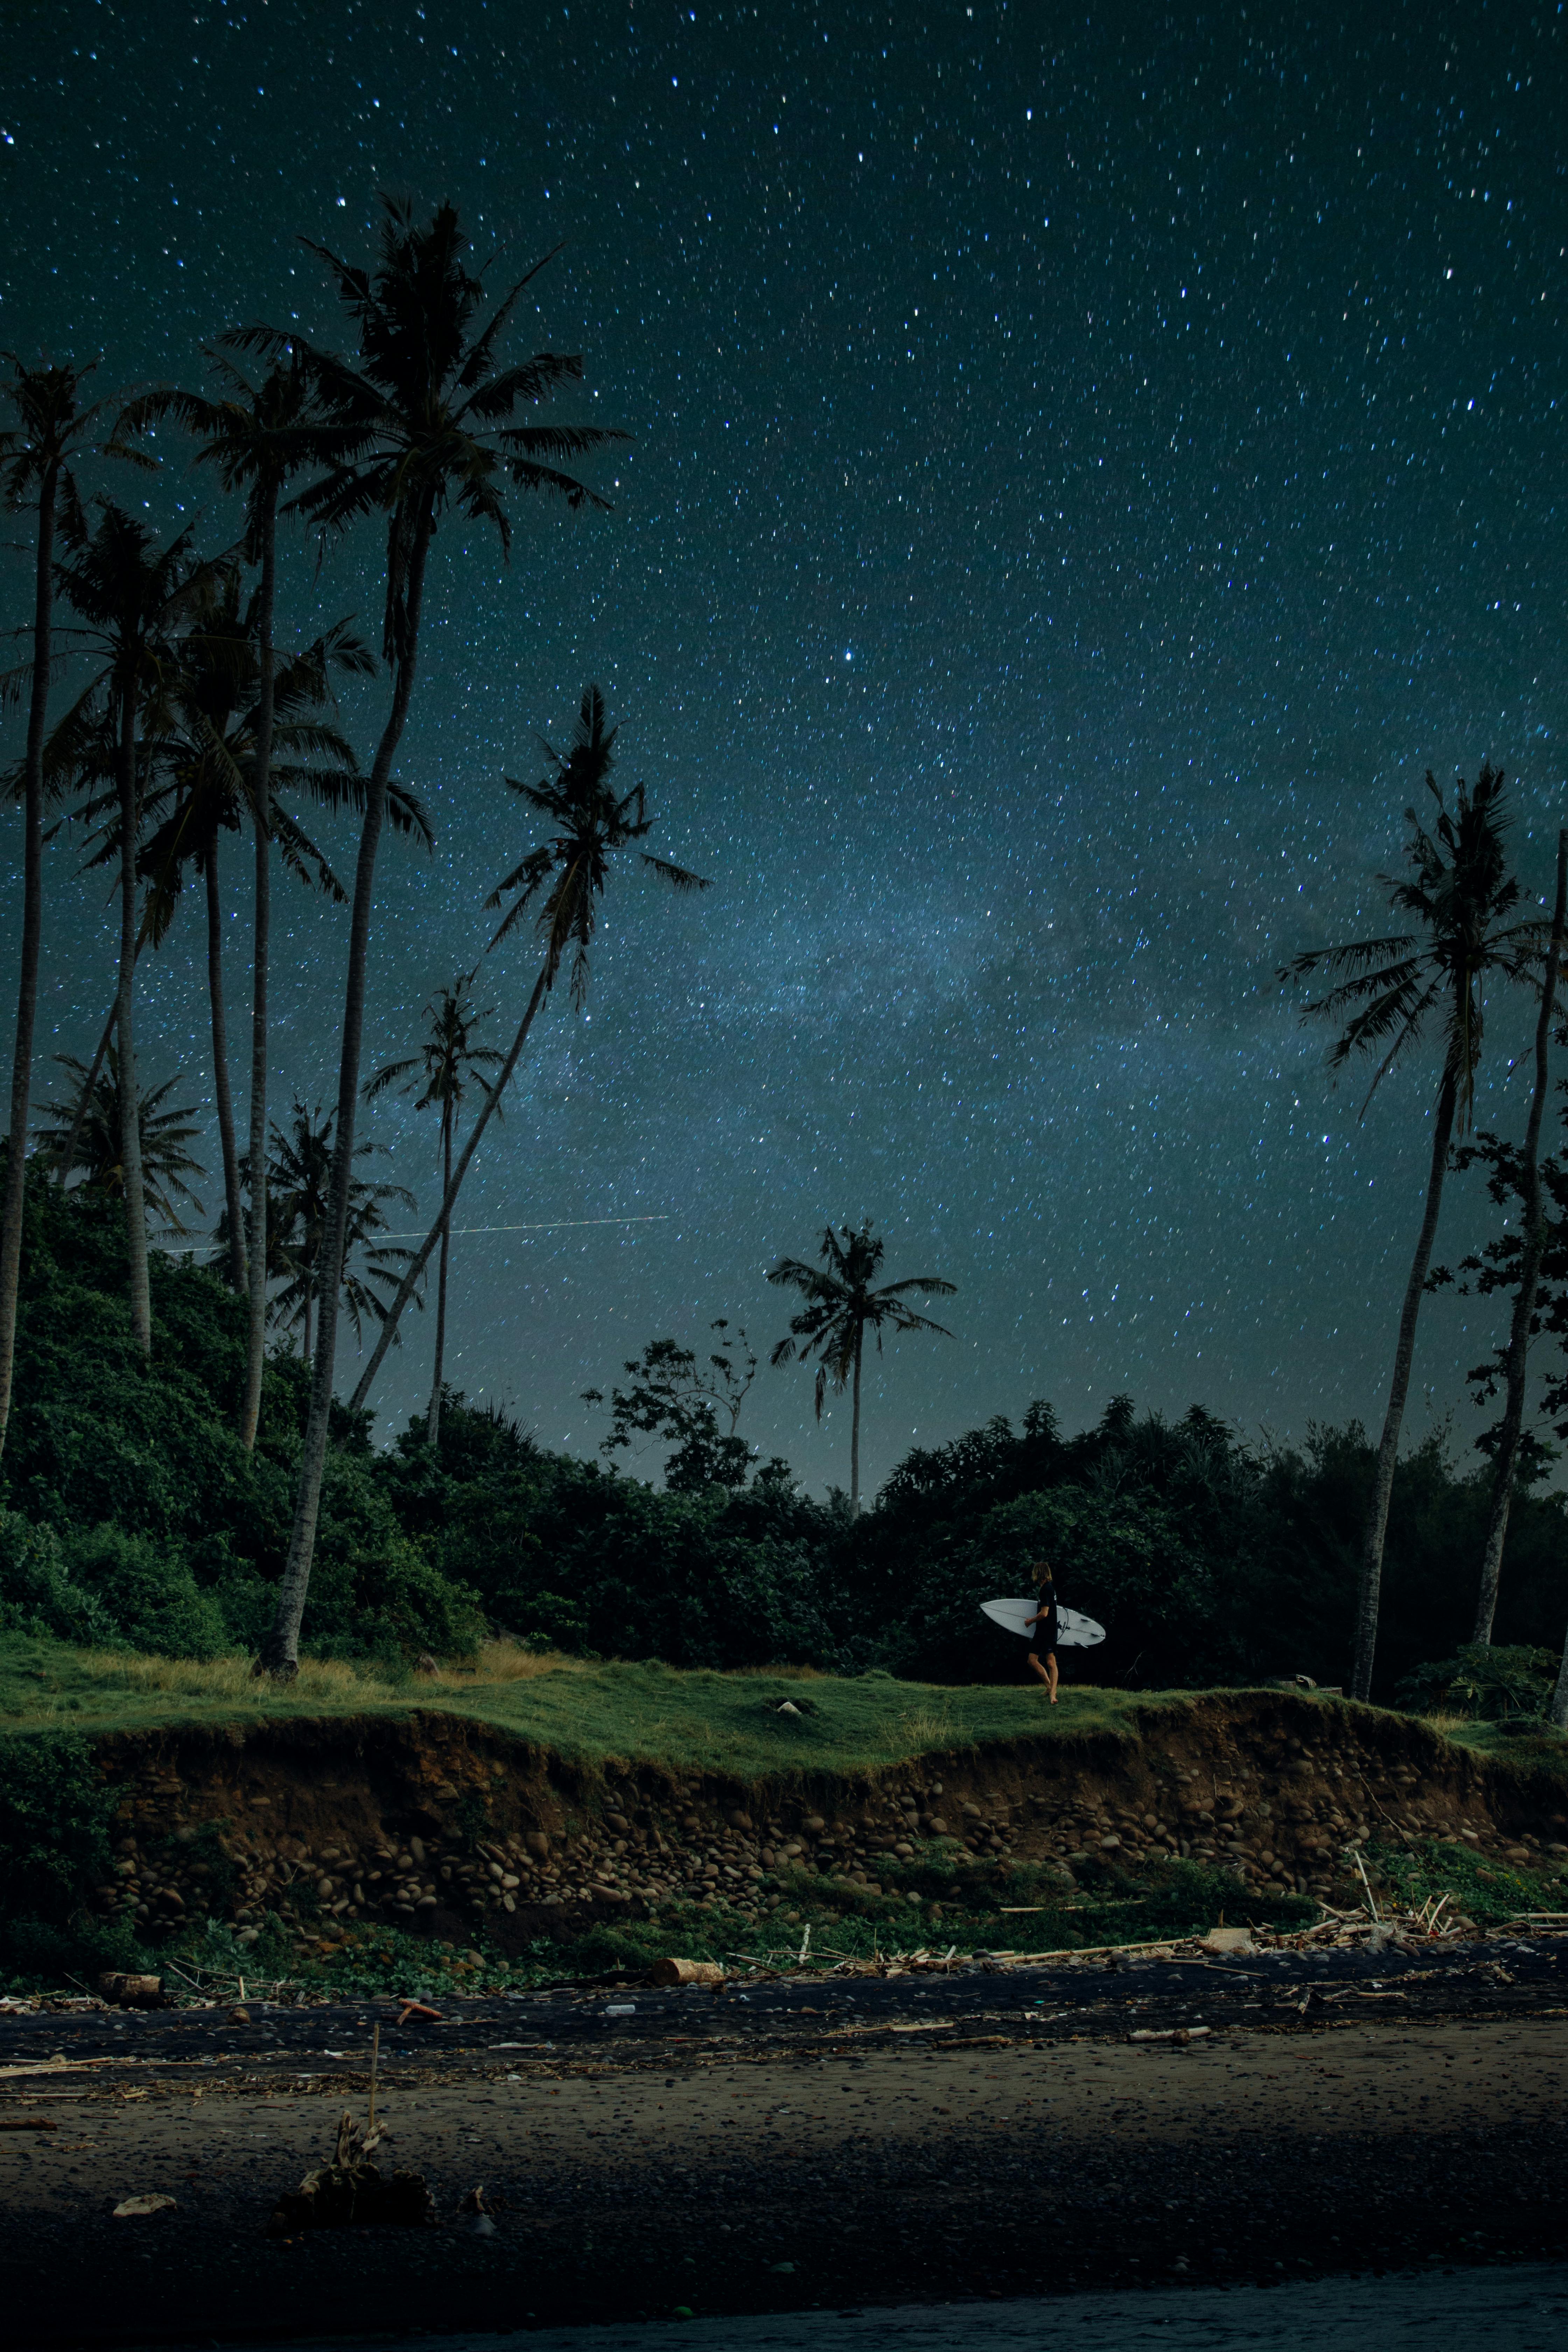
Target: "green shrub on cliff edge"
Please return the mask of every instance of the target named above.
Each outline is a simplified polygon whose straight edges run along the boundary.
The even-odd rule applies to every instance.
[[[247,1457],[235,1431],[244,1364],[246,1304],[210,1272],[155,1252],[151,1262],[153,1353],[143,1361],[130,1334],[122,1222],[113,1203],[29,1181],[14,1404],[0,1476],[0,1628],[191,1658],[254,1645],[268,1619],[286,1550],[308,1372],[296,1358],[269,1358],[258,1447]],[[306,1632],[312,1651],[348,1656],[465,1650],[481,1631],[474,1596],[441,1572],[401,1526],[368,1443],[366,1418],[342,1414],[334,1432]]]

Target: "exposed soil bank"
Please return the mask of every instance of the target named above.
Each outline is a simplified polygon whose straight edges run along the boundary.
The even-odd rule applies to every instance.
[[[1229,1865],[1248,1889],[1360,1895],[1361,1881],[1347,1855],[1368,1840],[1451,1838],[1496,1861],[1539,1868],[1568,1864],[1568,1777],[1549,1763],[1518,1766],[1476,1756],[1408,1717],[1279,1693],[1152,1701],[1131,1733],[1053,1734],[928,1756],[878,1776],[801,1776],[758,1785],[637,1762],[582,1766],[452,1713],[196,1727],[100,1743],[104,1770],[124,1785],[114,1881],[97,1890],[100,1910],[133,1914],[143,1935],[211,1914],[250,1934],[269,1911],[303,1934],[374,1917],[458,1939],[482,1927],[509,1949],[543,1933],[574,1937],[593,1920],[720,1896],[750,1916],[778,1907],[801,1871],[837,1880],[843,1891],[911,1895],[922,1862],[1050,1864],[1065,1887],[1087,1863],[1134,1864],[1173,1853]]]
[[[0,2286],[14,2341],[110,2343],[473,2328],[699,2313],[1307,2276],[1351,2269],[1561,2252],[1568,2156],[1559,2119],[1568,2068],[1568,2023],[1562,2017],[1235,2033],[1181,2048],[1093,2041],[743,2060],[736,2052],[682,2059],[668,2072],[535,2059],[483,2083],[397,2086],[386,2095],[395,2159],[429,2178],[444,2224],[433,2230],[331,2231],[274,2243],[262,2234],[272,2202],[325,2152],[341,2102],[335,2092],[194,2093],[188,2078],[135,2096],[62,2094],[58,2133],[0,2139]],[[479,2179],[503,2208],[495,2236],[476,2240],[455,2225],[459,2198]],[[174,2196],[178,2210],[149,2222],[111,2222],[114,2200],[150,2190]]]

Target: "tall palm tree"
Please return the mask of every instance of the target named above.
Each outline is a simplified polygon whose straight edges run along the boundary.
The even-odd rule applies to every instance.
[[[480,1070],[500,1065],[506,1059],[500,1049],[474,1044],[474,1034],[479,1024],[493,1017],[494,1008],[477,1009],[471,999],[476,971],[459,974],[450,988],[442,987],[425,1008],[426,1034],[418,1054],[384,1066],[364,1087],[367,1101],[396,1086],[403,1094],[417,1094],[415,1109],[437,1108],[439,1114],[442,1199],[451,1184],[455,1127],[471,1077],[486,1091]],[[426,1441],[438,1451],[449,1265],[450,1217],[441,1225],[433,1378]]]
[[[927,1331],[952,1336],[945,1328],[916,1313],[904,1301],[910,1291],[927,1296],[955,1295],[956,1286],[940,1276],[915,1277],[872,1288],[886,1245],[867,1220],[858,1229],[825,1230],[819,1252],[820,1267],[787,1257],[767,1274],[769,1282],[799,1290],[806,1303],[790,1322],[789,1334],[774,1347],[770,1360],[775,1367],[816,1356],[819,1361],[815,1389],[816,1414],[820,1421],[828,1384],[840,1391],[852,1381],[851,1513],[859,1515],[859,1440],[864,1339],[872,1330],[880,1354],[884,1326],[896,1333]]]
[[[603,694],[592,685],[584,690],[571,751],[565,756],[544,745],[556,772],[532,786],[507,778],[509,786],[550,820],[555,830],[505,877],[485,904],[495,910],[510,896],[512,903],[489,945],[492,950],[510,935],[543,892],[534,927],[544,946],[542,965],[516,1034],[448,1178],[437,1218],[410,1265],[352,1400],[352,1410],[362,1407],[413,1287],[449,1222],[461,1184],[489,1119],[498,1109],[541,1006],[552,990],[567,950],[573,948],[572,998],[579,1005],[586,999],[590,950],[611,856],[647,836],[651,828],[642,784],[618,797],[609,784],[617,730],[607,727]],[[707,880],[643,851],[641,860],[659,879],[681,892],[706,889]]]
[[[310,1360],[313,1317],[320,1308],[331,1202],[334,1112],[310,1111],[296,1098],[289,1129],[273,1125],[266,1173],[273,1256],[268,1274],[283,1286],[269,1298],[268,1321],[301,1330],[301,1358]],[[400,1185],[355,1177],[351,1181],[348,1242],[339,1271],[341,1305],[359,1339],[365,1321],[382,1321],[387,1309],[378,1292],[395,1284],[411,1252],[385,1238],[388,1202],[412,1210],[415,1196]],[[355,1161],[370,1157],[377,1147],[368,1141],[356,1146]]]
[[[215,1094],[225,1180],[229,1278],[238,1291],[247,1287],[244,1227],[238,1217],[239,1171],[229,1079],[222,953],[221,839],[256,818],[257,657],[255,597],[243,601],[239,573],[230,565],[195,599],[156,709],[144,728],[138,876],[147,884],[138,946],[162,943],[190,871],[203,879],[206,905],[208,989],[214,1050]],[[374,667],[374,658],[342,623],[284,667],[275,682],[275,756],[269,763],[269,830],[290,870],[341,903],[346,896],[324,857],[276,796],[276,787],[303,792],[331,809],[363,801],[363,782],[348,740],[320,715],[331,698],[331,667],[363,673]],[[118,791],[90,793],[74,817],[100,824],[92,864],[118,862],[121,847]],[[114,758],[100,736],[97,756],[89,743],[76,753],[74,765],[89,787]],[[395,819],[429,834],[421,812],[399,794]]]
[[[386,518],[383,653],[393,677],[390,707],[370,772],[353,888],[339,1072],[333,1182],[311,1391],[301,1452],[293,1528],[273,1623],[260,1651],[263,1668],[286,1678],[297,1672],[299,1630],[307,1595],[329,1432],[335,1355],[339,1268],[346,1242],[375,866],[392,768],[411,704],[429,549],[440,517],[449,511],[495,529],[505,554],[510,535],[503,487],[562,497],[571,508],[607,503],[553,461],[586,455],[624,436],[576,425],[517,425],[510,420],[582,376],[581,360],[546,352],[508,368],[497,365],[496,348],[522,291],[542,262],[514,285],[480,326],[484,281],[466,265],[468,242],[450,204],[420,228],[405,203],[384,197],[379,260],[374,272],[352,266],[318,246],[359,337],[353,363],[302,342],[291,331],[254,328],[230,339],[235,347],[297,356],[331,426],[345,438],[345,452],[293,504],[327,532],[378,512]]]
[[[122,1197],[125,1188],[119,1056],[113,1045],[107,1047],[102,1067],[96,1075],[77,1056],[63,1055],[54,1057],[77,1081],[74,1097],[67,1103],[42,1106],[45,1116],[37,1131],[38,1156],[45,1164],[57,1167],[64,1183],[77,1171],[83,1173],[83,1190]],[[136,1110],[144,1200],[167,1221],[158,1238],[184,1237],[189,1231],[175,1202],[188,1203],[199,1216],[206,1213],[186,1179],[206,1172],[188,1149],[200,1136],[195,1107],[161,1108],[164,1098],[179,1081],[175,1076],[150,1091],[139,1092]]]
[[[0,681],[0,704],[27,695],[27,721],[22,780],[24,901],[12,1077],[8,1151],[0,1213],[0,1452],[4,1447],[11,1404],[26,1178],[26,1140],[29,1121],[43,904],[42,851],[45,741],[48,695],[54,664],[53,623],[55,546],[61,509],[70,515],[80,509],[74,468],[86,454],[128,455],[117,436],[96,431],[107,403],[80,404],[82,386],[91,370],[61,365],[27,366],[13,352],[4,353],[10,374],[0,385],[16,422],[0,433],[0,496],[8,510],[35,512],[32,661]]]
[[[151,1349],[151,1316],[133,1028],[134,977],[138,943],[136,861],[144,764],[143,719],[168,690],[175,662],[174,640],[215,568],[195,558],[188,530],[160,550],[149,527],[108,499],[100,498],[98,524],[89,534],[83,530],[69,559],[57,570],[59,593],[79,621],[72,633],[95,664],[94,675],[55,733],[68,744],[100,722],[112,730],[119,803],[121,929],[116,1024],[132,1334],[144,1355]]]
[[[1483,1039],[1486,982],[1528,982],[1539,966],[1550,927],[1539,918],[1510,922],[1522,893],[1507,863],[1502,773],[1483,763],[1473,791],[1458,779],[1452,814],[1430,772],[1426,781],[1437,812],[1430,831],[1407,809],[1406,877],[1379,877],[1397,914],[1413,919],[1414,929],[1347,945],[1304,951],[1279,974],[1282,982],[1321,976],[1334,984],[1303,1009],[1302,1019],[1344,1022],[1328,1058],[1336,1072],[1364,1053],[1379,1056],[1361,1116],[1384,1077],[1434,1021],[1442,1039],[1425,1208],[1400,1315],[1389,1395],[1363,1538],[1351,1689],[1358,1699],[1371,1696],[1386,1524],[1422,1296],[1436,1236],[1451,1140],[1469,1124]]]
[[[316,405],[311,374],[300,356],[285,346],[263,380],[256,383],[224,353],[207,354],[223,392],[217,399],[169,388],[146,395],[125,412],[128,428],[146,431],[166,417],[181,425],[202,443],[196,461],[213,466],[225,488],[245,498],[245,554],[259,572],[254,619],[258,669],[250,766],[250,794],[255,856],[249,1140],[252,1165],[264,1162],[268,1129],[271,793],[277,682],[275,642],[277,530],[280,499],[300,468],[342,459],[353,441],[333,433]],[[240,1439],[247,1451],[254,1448],[259,1415],[268,1311],[267,1187],[260,1186],[251,1199],[247,1373],[240,1414]],[[241,1246],[237,1234],[230,1247],[237,1261]]]
[[[1568,925],[1568,830],[1559,834],[1554,908],[1537,1017],[1534,1084],[1521,1160],[1524,1213],[1520,1270],[1504,1361],[1506,1387],[1505,1406],[1493,1462],[1493,1483],[1471,1643],[1484,1646],[1490,1644],[1500,1584],[1502,1556],[1522,1439],[1529,1348],[1547,1238],[1547,1215],[1539,1160],[1540,1136],[1550,1083],[1549,1060],[1555,993]]]

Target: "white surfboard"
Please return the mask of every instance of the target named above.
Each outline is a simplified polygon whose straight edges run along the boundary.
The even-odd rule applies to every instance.
[[[1024,1598],[1002,1598],[981,1604],[982,1611],[992,1622],[1027,1639],[1033,1639],[1037,1629],[1028,1623],[1041,1607],[1037,1596]],[[1095,1646],[1106,1639],[1104,1628],[1087,1615],[1058,1604],[1058,1646]]]

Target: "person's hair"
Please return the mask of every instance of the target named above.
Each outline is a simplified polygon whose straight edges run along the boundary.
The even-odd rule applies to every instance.
[[[1036,1565],[1036,1572],[1038,1582],[1054,1582],[1054,1571],[1048,1562],[1037,1561]]]

